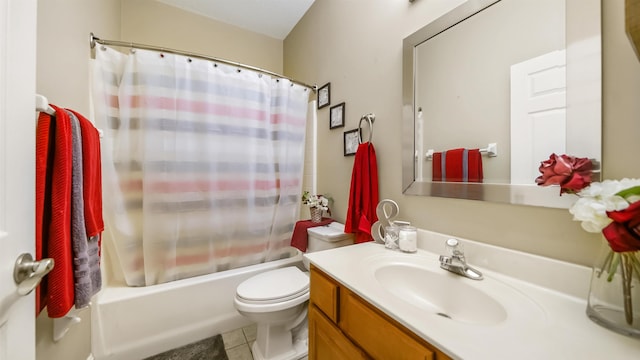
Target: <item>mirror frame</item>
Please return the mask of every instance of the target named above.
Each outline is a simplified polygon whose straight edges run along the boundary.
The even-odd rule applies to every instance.
[[[440,197],[497,202],[501,203],[559,208],[569,208],[576,199],[570,196],[559,196],[559,187],[541,187],[534,184],[528,185],[435,182],[425,181],[415,181],[415,163],[417,155],[415,151],[415,103],[414,99],[415,89],[414,75],[415,69],[415,47],[420,44],[497,3],[502,0],[468,0],[407,37],[403,41],[403,105],[402,136],[402,191],[404,195],[410,195]],[[590,116],[597,116],[601,134],[602,105],[601,17],[601,0],[566,0],[566,30],[567,72],[573,63],[584,75],[590,68],[588,84],[580,83],[580,102],[582,106],[584,101],[588,103],[584,111],[568,111],[572,103],[567,99],[567,116],[582,116],[596,112]],[[599,181],[600,171],[594,173],[594,181]],[[571,78],[579,75],[568,74],[567,85]],[[581,13],[577,14],[570,11],[579,9]],[[601,138],[600,143],[600,160],[602,156]],[[424,154],[419,154],[420,162]],[[598,69],[594,75],[592,69]]]

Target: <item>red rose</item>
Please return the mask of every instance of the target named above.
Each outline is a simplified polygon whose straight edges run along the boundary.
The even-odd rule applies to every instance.
[[[602,230],[603,234],[608,241],[612,250],[618,252],[636,251],[640,249],[640,201],[630,204],[625,210],[607,212],[607,216],[614,221]]]
[[[538,170],[543,174],[536,179],[536,182],[539,186],[560,185],[560,194],[565,193],[576,193],[591,184],[592,163],[590,159],[586,158],[578,158],[567,155],[558,156],[553,152],[548,160],[542,162]]]

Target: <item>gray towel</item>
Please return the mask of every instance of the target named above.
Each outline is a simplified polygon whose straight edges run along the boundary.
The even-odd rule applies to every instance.
[[[66,111],[71,119],[72,135],[72,182],[71,215],[71,236],[73,255],[73,262],[75,293],[75,308],[82,308],[88,305],[92,296],[101,288],[101,276],[99,262],[98,244],[99,236],[88,239],[85,225],[83,191],[83,169],[82,146],[82,138],[79,120],[72,112]]]

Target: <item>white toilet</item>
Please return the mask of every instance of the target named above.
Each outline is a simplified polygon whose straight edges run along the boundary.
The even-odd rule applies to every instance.
[[[309,295],[309,280],[308,273],[301,271],[297,266],[291,266],[261,273],[246,280],[237,287],[234,304],[237,311],[257,324],[257,338],[252,347],[253,356],[255,360],[290,360],[299,359],[308,355],[308,339],[307,310]],[[307,229],[308,237],[308,252],[318,251],[353,244],[353,234],[344,234],[344,225],[334,222],[326,226],[315,227]],[[305,262],[307,269],[309,264]]]

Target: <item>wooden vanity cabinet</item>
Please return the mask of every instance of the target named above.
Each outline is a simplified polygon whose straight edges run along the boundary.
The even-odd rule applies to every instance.
[[[352,292],[312,265],[310,276],[309,329],[309,360],[355,359],[406,360],[445,360],[450,358],[442,352]]]
[[[339,328],[332,323],[316,306],[310,305],[308,314],[309,328],[309,359],[347,359],[352,360],[368,359],[365,353],[361,350],[342,334]]]

